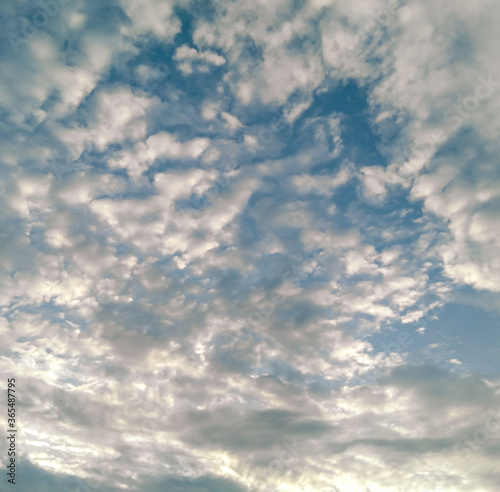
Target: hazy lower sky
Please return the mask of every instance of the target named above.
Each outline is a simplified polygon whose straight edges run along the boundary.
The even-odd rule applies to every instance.
[[[59,492],[498,492],[500,481],[500,66],[498,62],[500,7],[499,1],[248,0],[25,0],[3,2],[0,8],[0,168],[0,370],[5,390],[8,378],[16,378],[16,485],[7,483],[7,439],[0,440],[2,467],[0,490]],[[0,426],[8,430],[6,411]]]

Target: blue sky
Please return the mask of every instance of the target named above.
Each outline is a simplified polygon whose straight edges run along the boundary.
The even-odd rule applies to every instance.
[[[23,491],[321,492],[498,491],[500,440],[500,242],[499,90],[497,2],[363,1],[241,1],[31,0],[1,5],[0,136],[1,198],[0,239],[0,373],[17,379],[19,446],[17,488]],[[0,490],[12,489],[4,475]]]

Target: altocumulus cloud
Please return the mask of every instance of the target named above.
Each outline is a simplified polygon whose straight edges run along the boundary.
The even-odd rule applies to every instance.
[[[243,1],[33,0],[2,3],[0,164],[2,177],[0,231],[0,373],[17,379],[19,444],[16,479],[19,490],[86,491],[272,492],[277,491],[497,491],[498,485],[500,378],[497,348],[500,341],[500,263],[498,259],[500,211],[499,129],[498,2],[417,2]],[[6,465],[7,449],[4,441],[1,462]]]

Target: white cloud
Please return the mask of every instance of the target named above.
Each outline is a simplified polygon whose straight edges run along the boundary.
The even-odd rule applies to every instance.
[[[59,130],[61,138],[70,149],[72,158],[76,160],[87,146],[94,145],[100,150],[104,150],[109,144],[122,141],[128,138],[136,141],[144,137],[146,133],[146,126],[144,119],[147,110],[153,102],[145,97],[135,97],[129,89],[119,89],[114,91],[100,93],[97,99],[97,107],[95,121],[88,126],[74,128],[69,130],[63,129]]]
[[[193,73],[193,70],[204,71],[208,71],[208,65],[223,66],[226,62],[225,58],[212,51],[199,51],[186,45],[183,45],[177,48],[174,58],[178,63],[179,69],[186,75]],[[206,62],[201,64],[195,62]]]
[[[151,136],[144,142],[139,142],[135,147],[134,151],[123,151],[109,161],[110,168],[126,168],[130,176],[136,178],[158,159],[164,158],[179,159],[197,159],[207,148],[209,144],[209,140],[205,138],[196,138],[192,140],[181,142],[173,135],[164,131]]]
[[[149,0],[140,4],[132,0],[121,0],[121,3],[132,21],[132,29],[135,35],[148,34],[153,34],[165,40],[171,40],[181,30],[181,23],[178,17],[174,13],[174,3],[170,2],[164,2],[160,0]]]
[[[226,121],[227,125],[232,132],[236,131],[237,130],[243,126],[241,122],[234,116],[226,112],[222,112],[221,115],[224,119]]]

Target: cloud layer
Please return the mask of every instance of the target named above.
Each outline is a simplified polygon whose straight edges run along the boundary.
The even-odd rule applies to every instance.
[[[0,296],[0,372],[17,379],[19,415],[19,487],[43,491],[112,490],[198,492],[497,491],[500,442],[500,371],[492,349],[499,340],[500,245],[499,90],[497,2],[339,2],[320,0],[285,2],[114,0],[110,2],[45,0],[2,5],[1,143]]]

